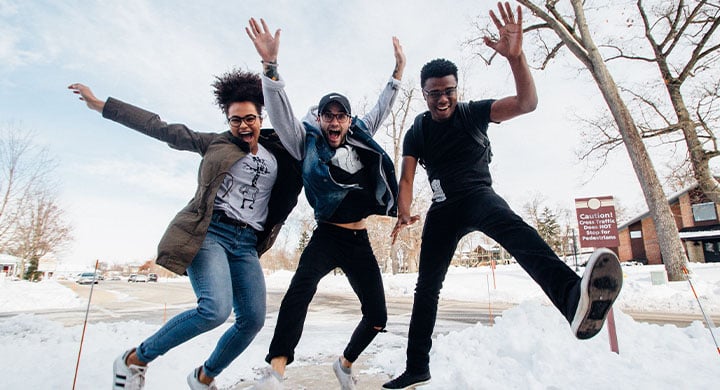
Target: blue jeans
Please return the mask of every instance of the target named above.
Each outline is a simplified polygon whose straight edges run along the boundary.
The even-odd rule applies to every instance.
[[[172,348],[181,344],[196,336],[211,330],[225,322],[233,308],[235,315],[235,322],[221,337],[212,353],[203,366],[204,373],[211,377],[216,377],[238,356],[244,351],[264,325],[266,310],[266,288],[263,273],[256,250],[256,234],[252,228],[241,228],[221,222],[214,215],[202,246],[187,270],[198,303],[197,307],[179,314],[172,318],[154,334],[140,344],[136,351],[139,360],[148,363]]]

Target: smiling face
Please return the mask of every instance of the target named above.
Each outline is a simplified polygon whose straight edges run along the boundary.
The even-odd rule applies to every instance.
[[[331,102],[324,107],[322,114],[321,112],[318,119],[322,131],[329,145],[333,148],[337,148],[344,143],[345,138],[351,124],[350,117],[339,103]]]
[[[233,135],[238,138],[249,144],[251,153],[256,154],[258,149],[258,143],[262,122],[262,118],[259,113],[255,104],[247,100],[242,102],[235,102],[229,105],[227,115],[230,126],[230,130]]]
[[[423,88],[423,95],[426,101],[432,119],[438,122],[442,122],[450,119],[457,105],[457,80],[453,74],[441,77],[431,77],[427,79]]]

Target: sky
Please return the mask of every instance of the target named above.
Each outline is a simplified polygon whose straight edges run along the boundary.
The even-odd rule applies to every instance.
[[[448,331],[437,331],[430,356],[432,383],[422,389],[529,389],[533,390],[598,389],[716,389],[720,370],[720,356],[709,329],[699,320],[689,326],[659,325],[635,321],[625,311],[701,314],[700,309],[687,281],[652,284],[651,272],[663,272],[662,265],[624,267],[623,289],[615,304],[614,310],[619,354],[610,351],[607,326],[591,340],[581,341],[574,338],[567,323],[537,286],[517,264],[497,266],[494,279],[489,268],[450,268],[440,299],[517,305],[500,313],[494,312],[494,326],[480,324],[445,327]],[[83,325],[67,326],[33,314],[40,310],[87,308],[88,302],[52,279],[36,283],[0,279],[0,365],[9,368],[13,374],[4,376],[0,389],[28,388],[39,389],[70,388],[77,368],[77,389],[107,388],[111,381],[113,359],[157,330],[159,324],[122,320],[87,324],[83,338]],[[296,354],[296,361],[286,370],[286,390],[330,388],[336,386],[331,365],[343,349],[358,319],[354,315],[310,311]],[[359,390],[376,389],[389,378],[399,375],[404,368],[407,328],[396,325],[408,320],[390,316],[388,333],[380,334],[363,353],[354,368]],[[231,324],[227,323],[177,347],[150,364],[146,379],[146,390],[186,388],[185,376],[205,359],[222,333]],[[215,380],[220,389],[248,389],[265,365],[264,359],[275,325],[277,312],[269,312],[265,326],[248,348]],[[706,313],[717,318],[720,313],[720,265],[691,263],[692,282]],[[384,275],[386,296],[411,297],[417,274]],[[342,275],[327,275],[319,285],[319,291],[352,294],[349,284]],[[268,291],[285,291],[293,274],[288,271],[279,271],[266,277]],[[158,283],[187,283],[184,278],[162,279]],[[116,299],[131,299],[118,291]],[[720,337],[720,328],[713,329],[716,340]],[[89,310],[103,310],[91,304]],[[162,302],[156,302],[160,314]],[[82,352],[78,363],[81,337]]]
[[[75,81],[89,85],[99,98],[115,97],[157,113],[166,121],[185,124],[198,131],[226,131],[224,116],[214,104],[210,85],[214,77],[235,67],[260,72],[260,60],[244,30],[250,17],[264,17],[271,29],[282,28],[279,71],[287,83],[287,91],[298,117],[328,91],[344,92],[358,108],[372,103],[394,68],[391,36],[398,36],[408,59],[403,81],[418,87],[420,66],[434,58],[444,57],[454,61],[461,67],[460,86],[468,100],[496,98],[514,94],[514,84],[506,62],[497,59],[489,67],[477,60],[462,43],[478,36],[472,25],[489,23],[488,11],[494,2],[435,0],[312,2],[274,1],[211,2],[171,1],[40,1],[0,0],[0,125],[34,134],[33,140],[58,163],[52,174],[57,181],[59,200],[73,229],[74,241],[57,259],[78,269],[90,266],[97,260],[112,263],[140,263],[154,257],[158,241],[172,217],[190,200],[194,191],[199,156],[170,149],[166,145],[102,118],[99,114],[86,108],[66,87]],[[606,108],[595,85],[577,69],[577,62],[568,56],[562,57],[546,71],[533,70],[540,99],[536,112],[489,128],[495,158],[491,167],[496,190],[518,211],[535,195],[544,198],[548,206],[573,210],[575,198],[612,195],[632,210],[640,210],[644,203],[640,188],[624,149],[612,154],[610,164],[598,172],[575,157],[581,140],[577,117],[589,116]],[[308,211],[299,210],[290,221],[309,215]],[[423,101],[416,101],[417,114],[423,109]],[[297,242],[287,235],[279,242]],[[380,135],[380,142],[387,147],[390,143]]]

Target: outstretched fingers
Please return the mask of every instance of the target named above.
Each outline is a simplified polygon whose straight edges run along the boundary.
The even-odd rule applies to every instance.
[[[246,32],[251,40],[255,41],[260,33],[259,27],[257,22],[254,18],[250,18],[249,21],[249,26],[245,28]]]
[[[402,229],[419,221],[421,217],[418,215],[415,215],[407,217],[399,216],[395,226],[391,234],[392,240],[391,245],[394,245],[399,234]]]
[[[264,19],[260,18],[259,22],[254,18],[250,18],[249,22],[249,26],[245,28],[247,35],[253,43],[258,53],[261,57],[263,61],[275,62],[276,60],[279,49],[280,29],[276,30],[275,34],[273,35]]]
[[[399,233],[404,227],[406,225],[404,225],[398,221],[393,229],[393,230],[391,233],[391,239],[392,237],[391,245],[394,245],[396,241],[397,237]]]
[[[75,94],[80,95],[78,99],[84,101],[85,99],[85,95],[89,92],[91,96],[93,92],[90,92],[89,88],[82,84],[78,83],[74,83],[68,86],[68,88]]]
[[[501,15],[502,19],[505,24],[515,24],[514,17],[511,7],[509,3],[510,2],[505,2],[504,7],[503,8],[503,4],[499,2],[498,4],[498,8]]]
[[[405,66],[406,62],[406,58],[401,44],[397,37],[393,36],[392,38],[394,53],[396,64],[395,69],[392,76],[399,80],[402,76]]]

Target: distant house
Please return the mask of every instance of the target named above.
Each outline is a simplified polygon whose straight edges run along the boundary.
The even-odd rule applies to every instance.
[[[696,184],[677,193],[669,198],[668,201],[689,260],[693,262],[720,262],[720,234],[719,205],[709,201]],[[653,221],[648,211],[619,226],[618,231],[620,242],[618,253],[621,261],[636,260],[646,264],[662,264],[663,262]]]
[[[484,266],[490,265],[493,260],[498,264],[506,264],[511,262],[511,255],[502,247],[496,243],[493,244],[481,243],[474,250],[468,251],[460,251],[456,252],[453,261],[455,265],[471,267]]]
[[[0,273],[4,276],[15,276],[19,269],[20,259],[16,257],[6,254],[0,254]]]

